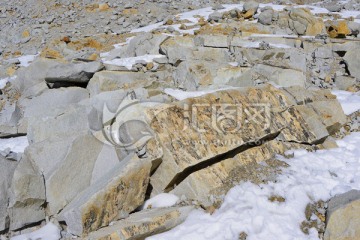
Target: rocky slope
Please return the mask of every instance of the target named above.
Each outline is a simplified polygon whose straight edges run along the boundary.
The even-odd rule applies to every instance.
[[[181,223],[193,209],[199,208],[211,212],[220,206],[226,193],[237,184],[247,181],[258,184],[273,181],[287,165],[278,155],[289,157],[287,149],[304,149],[311,151],[336,147],[335,139],[359,130],[359,111],[344,112],[338,100],[331,90],[345,90],[358,95],[360,88],[359,34],[360,26],[356,18],[358,6],[358,2],[337,3],[325,2],[310,6],[298,6],[294,3],[284,3],[280,5],[251,2],[229,5],[210,2],[179,2],[157,1],[86,3],[47,1],[45,5],[38,1],[20,1],[15,4],[11,1],[1,6],[2,46],[0,81],[0,138],[27,139],[28,145],[24,151],[9,149],[0,152],[0,235],[4,238],[27,233],[50,221],[45,227],[55,231],[51,239],[140,239],[166,231]],[[145,201],[162,194],[176,200],[171,204],[142,207]],[[32,236],[44,239],[50,239],[42,235],[41,229]]]

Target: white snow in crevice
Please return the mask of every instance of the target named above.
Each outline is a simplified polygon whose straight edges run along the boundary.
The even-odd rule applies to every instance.
[[[118,66],[122,66],[125,67],[129,70],[131,70],[133,65],[137,63],[139,61],[144,61],[148,63],[151,62],[153,62],[154,59],[164,57],[164,55],[145,55],[141,56],[125,58],[116,58],[112,60],[106,61],[103,62],[106,64]]]
[[[59,240],[61,237],[60,230],[57,226],[50,222],[43,227],[33,232],[17,236],[11,238],[11,240]]]
[[[343,109],[345,114],[348,115],[359,110],[360,108],[360,92],[356,93],[354,93],[346,91],[337,90],[333,90],[332,93],[333,94],[337,96],[337,99],[341,105]]]
[[[199,210],[193,211],[188,217],[185,222],[168,232],[147,238],[149,240],[203,240],[207,239],[218,240],[238,240],[240,232],[246,232],[249,240],[255,240],[264,239],[268,240],[319,239],[317,231],[312,228],[309,235],[305,235],[300,229],[301,222],[305,220],[305,208],[309,202],[322,200],[326,201],[335,195],[343,193],[353,189],[360,189],[360,139],[360,133],[353,133],[342,140],[337,141],[339,148],[309,152],[305,150],[294,150],[294,158],[288,159],[278,156],[280,160],[287,162],[290,166],[284,169],[281,175],[277,176],[277,181],[259,185],[248,182],[243,183],[231,189],[227,194],[221,207],[212,215]],[[268,201],[270,196],[283,196],[286,200],[282,203]]]
[[[34,62],[34,60],[38,55],[38,54],[36,55],[26,55],[19,57],[18,58],[18,59],[20,62],[19,66],[26,67],[28,67],[33,60]]]
[[[175,98],[176,99],[181,101],[182,100],[189,98],[197,97],[211,93],[212,93],[224,90],[239,89],[235,87],[228,87],[226,88],[222,88],[214,90],[193,91],[185,91],[178,89],[174,89],[168,88],[164,89],[164,93],[165,93]]]
[[[179,197],[176,196],[176,195],[168,193],[161,193],[146,201],[145,202],[142,207],[142,209],[152,208],[156,208],[169,207],[173,206],[179,201]]]
[[[121,47],[126,45],[129,44],[132,39],[136,37],[135,36],[131,36],[133,37],[126,38],[125,42],[123,42],[116,44],[113,45],[115,49],[121,48]]]
[[[3,89],[6,85],[7,83],[12,81],[12,80],[16,79],[16,76],[12,76],[14,77],[9,77],[1,79],[0,80],[0,89]]]
[[[3,151],[8,148],[13,152],[18,152],[16,153],[23,152],[24,152],[25,148],[29,145],[28,140],[26,136],[20,136],[22,137],[6,138],[0,138],[0,151]]]

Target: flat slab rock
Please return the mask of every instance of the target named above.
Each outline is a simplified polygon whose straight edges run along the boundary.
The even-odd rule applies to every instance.
[[[148,185],[151,166],[152,165],[150,161],[138,159],[136,155],[130,155],[122,161],[110,172],[91,186],[86,189],[75,198],[59,215],[59,220],[65,221],[68,227],[68,232],[78,236],[97,230],[102,227],[108,226],[112,221],[126,217],[144,202],[146,190]]]
[[[161,208],[146,210],[132,214],[127,218],[123,220],[116,222],[112,225],[101,229],[95,232],[89,234],[89,236],[84,238],[87,240],[103,240],[112,239],[127,240],[144,239],[147,237],[167,231],[178,225],[184,221],[188,215],[195,207],[189,206],[184,207],[179,207]]]

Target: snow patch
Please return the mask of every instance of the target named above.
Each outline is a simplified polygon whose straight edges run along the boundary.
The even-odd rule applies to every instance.
[[[28,67],[33,60],[34,62],[34,60],[38,55],[38,54],[36,55],[27,55],[19,57],[18,59],[20,62],[19,66],[26,67]]]
[[[222,88],[214,90],[195,91],[184,91],[179,89],[175,89],[167,88],[163,92],[171,96],[180,101],[188,98],[192,98],[197,97],[211,93],[213,93],[219,91],[226,90],[237,89],[239,88],[233,87],[230,87],[226,88]]]
[[[333,90],[332,93],[333,94],[337,96],[337,99],[341,105],[345,114],[348,115],[359,110],[360,108],[360,98],[359,93],[353,93],[346,91],[337,90]]]
[[[3,89],[6,85],[7,83],[12,81],[12,80],[16,79],[16,76],[12,76],[14,77],[9,77],[1,79],[0,80],[0,89]]]
[[[145,55],[141,56],[125,58],[117,58],[112,60],[106,61],[103,62],[106,64],[108,64],[117,66],[121,66],[125,67],[129,70],[131,70],[133,65],[137,63],[139,61],[144,61],[148,63],[151,62],[153,62],[154,59],[164,57],[164,55]]]
[[[52,223],[50,222],[43,227],[33,232],[17,236],[11,238],[11,240],[59,240],[61,237],[60,233],[60,229],[55,225]]]
[[[175,195],[167,193],[162,193],[146,201],[143,206],[142,209],[146,209],[149,207],[154,208],[169,207],[174,206],[178,201],[179,199],[180,198]]]
[[[0,151],[3,151],[9,148],[13,152],[18,152],[16,153],[22,152],[20,153],[24,152],[25,148],[29,145],[28,140],[26,136],[21,136],[23,137],[7,138],[0,138]]]

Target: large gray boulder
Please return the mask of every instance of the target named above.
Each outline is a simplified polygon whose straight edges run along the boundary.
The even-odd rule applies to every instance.
[[[160,46],[165,40],[170,37],[163,34],[142,33],[142,34],[136,36],[130,40],[129,44],[113,50],[109,52],[109,55],[105,57],[105,60],[111,60],[117,58],[124,58],[140,56],[147,55],[158,55],[160,50]]]
[[[259,7],[259,3],[255,1],[246,1],[243,6],[243,12],[247,12],[247,11],[251,10],[255,11],[253,12],[256,13]]]
[[[5,229],[9,228],[10,221],[7,210],[8,206],[8,197],[9,199],[8,188],[10,187],[15,169],[17,166],[18,162],[8,160],[0,156],[0,232],[4,231]]]
[[[326,230],[324,235],[324,239],[327,240],[337,239],[338,240],[356,239],[360,239],[360,214],[359,216],[360,208],[360,191],[356,190],[351,190],[351,191],[334,197],[329,201],[326,216]]]
[[[259,23],[266,25],[271,25],[273,20],[274,11],[270,9],[264,11],[259,14],[258,19]]]
[[[22,93],[23,97],[25,96],[32,97],[37,95],[46,89],[45,78],[49,69],[59,64],[59,62],[57,61],[43,58],[39,58],[33,62],[26,68],[20,68],[20,70],[16,72],[17,77],[13,82],[12,80],[12,85]]]
[[[61,83],[65,82],[68,83],[76,83],[74,84],[81,83],[79,84],[87,83],[95,73],[103,69],[104,67],[101,62],[80,62],[78,63],[59,63],[56,65],[49,68],[45,76],[45,81],[48,83]]]
[[[29,155],[29,158],[36,162],[40,168],[44,171],[46,190],[46,199],[48,203],[48,213],[52,215],[56,214],[62,209],[83,190],[90,186],[92,179],[94,167],[103,146],[103,144],[90,134],[77,137],[76,139],[62,139],[59,141],[52,140],[48,143],[44,143],[29,147],[29,152],[24,154]],[[112,160],[109,159],[108,165],[111,165]],[[61,144],[63,146],[55,147]],[[54,159],[50,158],[55,155]],[[45,164],[47,160],[49,163]]]
[[[123,160],[106,175],[101,178],[101,179],[78,195],[60,214],[59,219],[65,221],[68,227],[68,231],[73,234],[79,236],[97,230],[102,227],[108,226],[112,221],[126,217],[131,212],[141,205],[144,201],[150,174],[151,166],[151,161],[138,159],[136,155],[130,155],[128,158]]]

